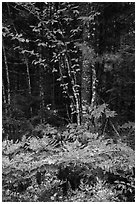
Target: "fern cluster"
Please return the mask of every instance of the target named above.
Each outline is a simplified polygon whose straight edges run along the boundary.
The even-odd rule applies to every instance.
[[[75,124],[59,130],[48,125],[37,128],[35,131],[42,131],[42,137],[36,134],[36,132],[28,137],[24,136],[21,142],[17,143],[5,141],[3,143],[3,190],[4,198],[8,201],[17,199],[19,201],[18,193],[23,196],[26,192],[30,192],[28,198],[26,196],[26,201],[42,201],[43,192],[51,192],[54,187],[55,193],[49,195],[49,198],[44,199],[44,201],[63,201],[66,199],[66,195],[69,195],[69,200],[73,199],[87,201],[134,201],[134,171],[135,165],[134,150],[132,149],[120,140],[115,143],[112,139],[107,139],[94,133],[92,133],[83,126],[76,126]],[[34,191],[37,191],[37,197],[34,198]],[[75,191],[75,197],[72,192],[72,191]],[[108,192],[108,197],[106,197],[106,192]],[[62,195],[59,194],[62,190]]]

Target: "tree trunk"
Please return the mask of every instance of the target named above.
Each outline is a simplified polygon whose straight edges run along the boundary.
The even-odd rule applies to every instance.
[[[31,95],[31,84],[30,73],[29,69],[28,60],[24,54],[24,56],[26,67],[27,75],[28,89],[29,94]]]
[[[41,101],[40,105],[41,117],[41,121],[39,122],[44,123],[45,121],[45,99],[43,82],[43,78],[44,72],[43,65],[39,64],[39,83],[40,93]],[[43,32],[44,28],[42,24],[41,25],[40,38],[40,42],[42,43],[44,38]],[[39,47],[40,59],[41,61],[43,58],[43,47],[42,45]],[[41,10],[43,10],[43,5],[41,5]]]
[[[44,111],[45,107],[44,95],[43,84],[42,83],[43,79],[42,74],[40,69],[39,83],[40,93],[41,101],[40,105],[41,117],[40,115],[41,119],[41,123],[45,122],[45,118],[44,114],[45,110]]]
[[[97,78],[96,73],[96,69],[95,65],[92,65],[92,95],[91,102],[92,106],[96,105],[96,95],[97,97],[96,90],[96,86]]]
[[[4,106],[2,110],[5,111],[2,113],[7,114],[8,112],[8,110],[6,104],[7,104],[5,91],[5,87],[3,81],[2,84],[2,101],[4,104]]]
[[[6,104],[6,100],[5,89],[3,82],[2,83],[2,95],[4,104]]]
[[[81,97],[82,105],[90,104],[91,100],[91,70],[92,72],[89,61],[84,59],[83,60],[82,67],[81,84]]]
[[[91,105],[91,104],[94,105],[96,101],[96,80],[97,82],[96,76],[95,57],[95,48],[90,38],[89,28],[90,28],[89,22],[85,22],[83,25],[83,42],[80,47],[81,47],[82,55],[82,64],[81,83],[81,95],[82,113],[82,123],[84,123],[86,122],[86,118],[85,116],[87,112],[87,107]],[[95,38],[94,32],[93,30],[92,37],[93,38]]]
[[[27,76],[28,88],[28,92],[31,97],[32,94],[31,87],[31,83],[30,72],[28,63],[28,59],[26,57],[24,53],[24,58],[26,66]],[[30,110],[30,116],[32,116],[32,108],[31,106],[29,112]]]
[[[6,72],[7,86],[7,102],[9,106],[11,102],[10,88],[10,85],[9,72],[8,64],[6,54],[4,43],[4,40],[2,43],[3,53],[5,66]]]
[[[65,60],[68,73],[69,77],[70,77],[71,83],[73,94],[74,99],[73,100],[73,105],[72,103],[73,107],[72,107],[74,110],[75,113],[76,111],[76,116],[77,124],[79,125],[81,124],[80,111],[80,94],[78,88],[77,80],[76,78],[76,74],[74,70],[73,70],[71,70],[71,66],[69,62],[68,56],[65,55]],[[73,110],[72,109],[72,113],[73,115]],[[73,71],[73,75],[72,72],[72,71]]]

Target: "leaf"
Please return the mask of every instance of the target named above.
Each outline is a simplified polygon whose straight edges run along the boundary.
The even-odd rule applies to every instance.
[[[79,64],[74,64],[73,66],[72,64],[72,69],[76,67],[79,67]]]
[[[58,28],[56,32],[60,33],[62,36],[62,31],[59,29]]]
[[[126,123],[125,123],[121,126],[119,126],[119,128],[124,129],[131,129],[129,128],[135,129],[135,123],[133,122],[128,121],[130,122]]]
[[[78,15],[79,13],[79,11],[75,9],[74,11],[73,9],[73,13]]]
[[[54,68],[53,67],[52,73],[57,72],[58,72],[58,70]]]
[[[57,81],[61,81],[63,79],[61,77],[57,79]]]
[[[47,45],[47,43],[45,43],[41,42],[43,43],[38,43],[38,46],[41,46],[46,47]]]
[[[115,111],[106,110],[105,112],[106,118],[115,117],[117,115]]]

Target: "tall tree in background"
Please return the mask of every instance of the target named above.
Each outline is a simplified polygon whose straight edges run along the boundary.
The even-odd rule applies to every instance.
[[[96,85],[97,81],[96,70],[96,64],[95,66],[96,61],[96,57],[97,55],[95,47],[96,35],[96,28],[95,26],[97,22],[96,21],[96,17],[99,13],[95,10],[93,5],[90,3],[86,4],[83,4],[83,15],[79,17],[79,18],[83,24],[82,28],[83,30],[83,36],[82,34],[83,42],[80,44],[79,45],[82,52],[82,64],[81,83],[81,96],[82,108],[82,112],[86,111],[86,107],[88,104],[88,106],[92,105],[92,106],[96,105],[97,95]],[[82,122],[84,122],[84,117],[82,117]]]

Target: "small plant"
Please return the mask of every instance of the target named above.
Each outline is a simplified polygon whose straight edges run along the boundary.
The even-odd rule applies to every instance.
[[[134,149],[135,147],[135,124],[134,122],[130,122],[129,120],[129,122],[122,124],[124,125],[118,126],[119,131],[121,134],[121,140],[126,143],[132,148]]]
[[[112,129],[118,136],[118,133],[114,125],[111,120],[111,118],[113,118],[118,114],[114,111],[112,111],[109,109],[109,105],[105,103],[102,103],[104,104],[94,106],[92,105],[86,105],[84,108],[84,113],[83,115],[86,119],[86,123],[88,128],[92,133],[96,133],[97,132],[101,135],[108,131],[108,128],[109,130],[111,125],[111,132],[112,134]]]

